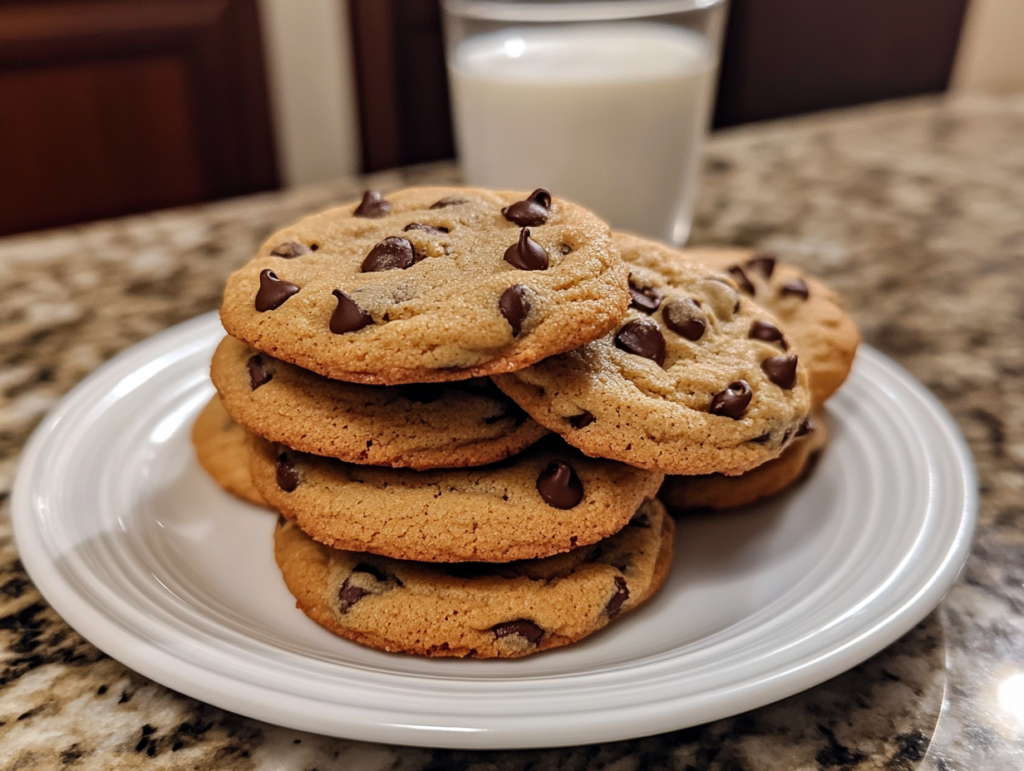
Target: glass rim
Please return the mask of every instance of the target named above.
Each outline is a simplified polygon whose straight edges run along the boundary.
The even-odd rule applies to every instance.
[[[445,12],[458,17],[491,21],[524,22],[566,22],[619,20],[652,17],[688,11],[704,10],[725,4],[726,0],[586,0],[555,3],[489,0],[441,0]]]

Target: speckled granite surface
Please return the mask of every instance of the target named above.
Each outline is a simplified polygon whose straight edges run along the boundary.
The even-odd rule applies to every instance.
[[[1024,769],[1024,685],[1024,639],[1024,98],[954,102],[914,101],[743,129],[713,138],[692,243],[749,244],[771,249],[819,274],[844,293],[868,341],[894,357],[934,391],[956,417],[975,454],[982,486],[981,523],[968,567],[942,605],[913,632],[860,667],[793,698],[729,720],[641,740],[561,750],[471,753],[388,747],[323,738],[258,723],[196,702],[153,683],[104,656],[63,623],[39,596],[20,566],[8,523],[8,496],[22,445],[47,409],[76,382],[111,355],[165,327],[216,307],[224,278],[270,231],[309,211],[355,195],[363,182],[342,183],[0,241],[0,689],[0,769],[375,769],[555,769],[760,771],[770,769]],[[407,181],[452,178],[449,166],[415,170]],[[393,174],[375,181],[385,189],[403,182]]]

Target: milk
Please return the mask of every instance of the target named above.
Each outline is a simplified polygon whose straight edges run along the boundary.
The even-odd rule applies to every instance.
[[[544,186],[554,194],[590,208],[614,227],[680,243],[688,236],[695,184],[715,73],[715,56],[706,38],[682,28],[643,22],[512,28],[463,40],[449,59],[456,134],[465,180],[472,185],[529,190]]]

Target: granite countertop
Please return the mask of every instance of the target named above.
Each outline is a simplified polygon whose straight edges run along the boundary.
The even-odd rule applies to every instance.
[[[748,127],[714,136],[709,145],[691,244],[748,244],[773,251],[824,278],[844,295],[868,342],[895,358],[943,401],[965,433],[977,463],[981,485],[980,525],[967,567],[941,606],[907,636],[859,667],[797,696],[731,719],[644,739],[568,749],[477,753],[393,747],[319,737],[242,718],[170,691],[105,656],[65,624],[41,598],[19,563],[9,524],[9,495],[21,448],[45,412],[80,379],[118,351],[170,325],[217,307],[224,279],[273,230],[310,211],[356,196],[363,188],[455,179],[453,167],[442,165],[0,240],[0,690],[0,769],[343,769],[347,771],[451,769],[761,770],[772,769],[1004,769],[1024,767],[1024,693],[1012,698],[1024,669],[1024,97],[951,101],[915,100]]]

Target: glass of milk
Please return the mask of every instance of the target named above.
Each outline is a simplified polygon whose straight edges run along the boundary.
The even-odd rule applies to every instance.
[[[549,0],[444,0],[446,49],[456,138],[464,178],[468,185],[527,190],[540,187],[590,208],[614,227],[681,245],[688,239],[703,139],[706,135],[716,79],[726,0],[593,0],[589,2]]]

